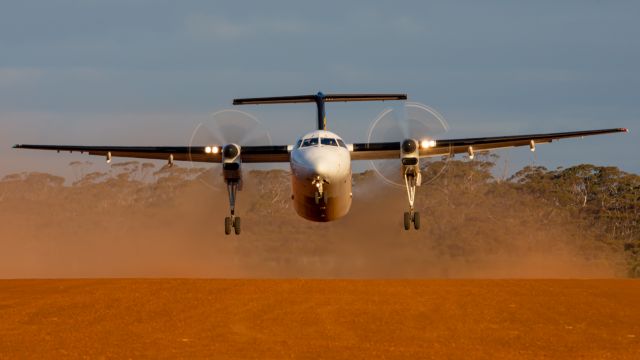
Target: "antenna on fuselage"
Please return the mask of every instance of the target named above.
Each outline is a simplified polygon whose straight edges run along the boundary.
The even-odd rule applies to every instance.
[[[315,102],[317,107],[317,130],[326,130],[326,123],[325,102],[343,102],[366,101],[378,101],[401,100],[407,100],[407,94],[325,94],[319,92],[314,95],[303,95],[275,97],[248,98],[234,99],[232,105],[247,105],[270,104],[299,103]]]

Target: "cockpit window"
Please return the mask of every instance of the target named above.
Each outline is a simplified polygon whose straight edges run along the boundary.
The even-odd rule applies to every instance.
[[[299,140],[298,140],[294,148],[300,148],[300,147],[302,143],[302,139],[301,139]]]
[[[338,146],[336,139],[332,138],[321,138],[321,144],[324,145],[334,146]]]
[[[303,140],[301,147],[306,147],[311,146],[318,145],[318,138],[308,138]]]
[[[340,147],[342,147],[346,149],[347,147],[343,140],[341,139],[337,139],[337,141]]]

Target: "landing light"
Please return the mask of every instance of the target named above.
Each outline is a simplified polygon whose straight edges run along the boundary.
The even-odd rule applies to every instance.
[[[420,144],[421,148],[426,149],[431,148],[436,146],[436,141],[434,140],[422,140]]]
[[[205,150],[205,153],[210,154],[217,154],[220,150],[218,146],[206,146],[204,150]]]

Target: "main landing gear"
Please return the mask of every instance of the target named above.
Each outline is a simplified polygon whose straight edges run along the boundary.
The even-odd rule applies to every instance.
[[[227,235],[231,234],[233,228],[236,235],[239,235],[241,231],[241,220],[239,216],[235,216],[235,201],[238,188],[239,181],[229,180],[227,182],[227,190],[229,198],[230,216],[225,217],[225,234]]]
[[[229,144],[224,146],[222,150],[223,170],[223,177],[226,184],[229,200],[230,216],[225,217],[225,234],[230,235],[233,227],[236,235],[239,235],[241,231],[241,224],[240,217],[235,216],[235,204],[237,191],[241,189],[242,180],[241,165],[241,160],[240,156],[241,150],[240,146],[233,144]]]
[[[420,213],[415,211],[414,206],[415,195],[417,186],[420,186],[421,182],[421,174],[419,168],[415,167],[406,167],[404,170],[404,177],[407,193],[410,210],[409,212],[404,212],[404,230],[410,230],[412,222],[415,230],[420,229]]]

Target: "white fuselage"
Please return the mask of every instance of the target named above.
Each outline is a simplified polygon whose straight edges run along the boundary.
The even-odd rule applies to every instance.
[[[334,220],[347,214],[351,205],[351,165],[350,152],[340,137],[333,133],[325,130],[316,130],[301,137],[290,153],[290,163],[292,175],[292,198],[296,212],[304,218],[313,221],[324,222]]]

